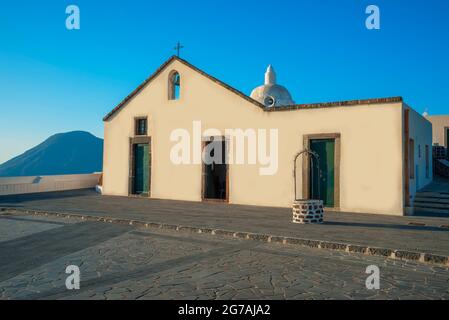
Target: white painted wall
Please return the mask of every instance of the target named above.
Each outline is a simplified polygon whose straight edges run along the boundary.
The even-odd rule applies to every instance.
[[[415,178],[410,180],[410,194],[411,200],[413,202],[416,192],[423,188],[431,182],[432,182],[433,173],[432,156],[432,125],[428,120],[411,108],[404,104],[404,107],[410,109],[409,127],[409,137],[414,140],[415,149],[414,150]],[[429,170],[429,175],[426,177],[426,158],[425,154],[426,150],[425,145],[429,146],[430,157]],[[410,178],[409,173],[407,178]],[[421,155],[419,151],[421,148]]]
[[[73,190],[80,189],[93,188],[98,184],[101,174],[102,173],[95,173],[91,174],[66,175],[44,176],[13,177],[0,178],[0,195],[10,195],[19,194],[36,193],[56,191]]]

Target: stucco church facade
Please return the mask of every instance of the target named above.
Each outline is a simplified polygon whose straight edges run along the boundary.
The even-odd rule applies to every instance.
[[[284,207],[291,207],[294,198],[321,198],[329,210],[397,215],[405,215],[416,192],[432,181],[432,125],[399,97],[311,104],[296,104],[288,90],[277,83],[276,74],[272,66],[268,67],[263,85],[255,88],[249,97],[175,55],[169,59],[104,118],[103,194],[194,201],[215,201],[237,204]],[[301,157],[294,163],[295,154],[306,149],[312,151],[320,161],[316,162],[307,157]],[[237,145],[245,142],[245,154],[236,157]],[[189,133],[187,147],[180,148],[183,132]],[[233,139],[232,132],[244,133],[245,141]],[[204,154],[213,155],[213,161],[205,161]],[[295,167],[297,172],[296,182],[292,177]]]

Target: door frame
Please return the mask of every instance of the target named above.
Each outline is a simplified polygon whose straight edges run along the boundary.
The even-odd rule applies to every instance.
[[[449,158],[449,139],[448,141],[449,133],[449,125],[448,127],[444,127],[444,137],[446,152],[446,157]]]
[[[335,141],[334,160],[334,207],[328,207],[331,209],[336,210],[340,210],[340,174],[341,152],[341,133],[324,133],[322,134],[307,134],[303,136],[303,148],[309,150],[310,150],[310,140],[319,140],[332,139]],[[310,166],[309,161],[302,160],[302,196],[305,200],[309,197],[310,193],[310,186],[309,182],[310,172]]]
[[[136,137],[131,137],[129,141],[129,167],[128,190],[128,195],[131,197],[151,197],[151,181],[152,153],[152,148],[151,137],[145,136],[138,136]],[[138,144],[148,144],[149,155],[148,160],[149,158],[148,168],[149,172],[148,179],[148,189],[149,187],[148,193],[139,194],[135,194],[134,188],[135,172],[135,162],[134,147]]]
[[[404,130],[403,134],[404,136],[403,140],[404,148],[403,146],[404,158],[404,170],[403,174],[404,178],[403,177],[404,189],[404,208],[410,206],[410,149],[410,134],[409,129],[410,125],[409,123],[410,113],[410,109],[404,109]]]
[[[229,143],[230,139],[225,136],[206,136],[202,138],[201,151],[201,165],[202,169],[201,176],[201,200],[204,202],[212,202],[225,203],[229,203],[229,187],[230,183],[229,178],[229,147]],[[206,165],[203,160],[203,153],[207,142],[210,142],[211,138],[224,140],[225,144],[225,148],[226,170],[226,199],[213,199],[205,197],[206,185]]]

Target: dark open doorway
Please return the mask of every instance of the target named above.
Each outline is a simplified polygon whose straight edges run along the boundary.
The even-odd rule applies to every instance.
[[[227,158],[227,147],[225,137],[212,137],[203,143],[203,149],[204,153],[203,162],[203,184],[202,182],[203,189],[202,196],[203,200],[228,201],[229,193],[229,182]]]

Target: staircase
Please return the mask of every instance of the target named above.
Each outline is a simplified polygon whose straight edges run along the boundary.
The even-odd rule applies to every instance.
[[[414,212],[426,213],[430,213],[447,214],[449,217],[449,190],[447,193],[433,192],[418,192],[415,197],[414,204]]]
[[[434,162],[434,169],[435,175],[436,175],[443,178],[449,179],[449,160],[443,159],[435,159]]]
[[[415,213],[447,215],[449,218],[449,179],[439,177],[435,177],[434,182],[430,185],[422,190],[416,193],[413,206],[414,212]]]

